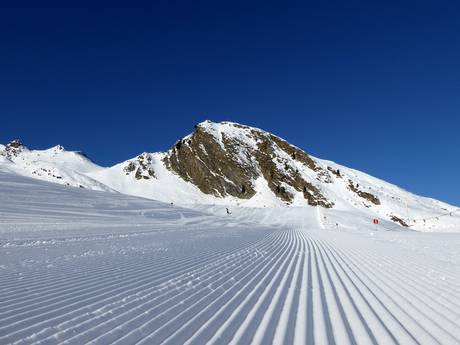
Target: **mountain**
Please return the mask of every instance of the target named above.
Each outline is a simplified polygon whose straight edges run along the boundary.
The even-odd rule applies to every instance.
[[[16,139],[6,145],[0,145],[0,167],[1,169],[23,175],[70,186],[98,190],[113,191],[112,189],[88,176],[89,173],[103,169],[89,160],[83,153],[79,152],[66,151],[62,146],[58,145],[46,150],[30,150],[18,139]]]
[[[398,187],[363,173],[332,162],[316,158],[275,135],[256,128],[230,122],[215,123],[210,121],[205,121],[196,125],[193,132],[179,140],[167,152],[151,153],[144,152],[138,156],[108,168],[97,166],[81,153],[67,151],[60,145],[47,150],[28,150],[18,139],[0,148],[0,167],[16,173],[71,186],[100,190],[114,191],[194,208],[230,207],[231,208],[314,207],[318,209],[318,216],[326,218],[331,212],[360,214],[367,219],[377,218],[390,221],[395,225],[426,231],[433,230],[448,230],[460,222],[456,207],[431,199],[417,196]]]

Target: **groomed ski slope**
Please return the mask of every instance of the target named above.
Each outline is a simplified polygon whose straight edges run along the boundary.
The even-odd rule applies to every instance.
[[[342,227],[323,223],[314,208],[296,223],[273,227],[236,222],[230,216],[216,217],[147,200],[121,195],[67,188],[0,172],[0,266],[0,344],[460,344],[460,235],[456,233],[437,234],[406,231],[382,231],[371,227],[349,231]]]

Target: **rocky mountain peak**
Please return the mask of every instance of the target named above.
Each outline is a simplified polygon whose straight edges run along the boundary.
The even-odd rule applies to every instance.
[[[434,227],[429,218],[410,222],[408,214],[408,199],[418,209],[420,204],[435,213],[451,211],[453,207],[429,199],[417,197],[399,188],[361,172],[332,162],[313,157],[300,148],[275,135],[260,129],[231,122],[219,122],[204,121],[196,125],[193,132],[179,140],[166,152],[145,153],[106,169],[92,162],[83,153],[76,151],[67,151],[59,145],[46,150],[28,150],[20,140],[14,140],[6,145],[0,145],[0,164],[4,164],[8,171],[14,171],[32,177],[65,185],[100,190],[117,191],[122,193],[144,197],[185,206],[194,205],[220,205],[252,207],[275,207],[289,205],[296,207],[308,205],[336,209],[340,211],[357,209],[366,214],[383,218],[403,226],[417,226],[428,231]],[[318,215],[323,214],[318,208]]]
[[[21,140],[19,139],[15,139],[13,140],[5,146],[8,147],[18,149],[24,146],[23,145],[23,144]]]
[[[4,150],[1,154],[7,158],[12,159],[18,156],[22,151],[27,150],[27,148],[25,147],[20,139],[15,139],[10,142],[4,146]]]
[[[332,179],[329,172],[316,163],[307,153],[272,134],[259,129],[230,122],[215,123],[210,121],[204,121],[195,126],[194,132],[180,140],[170,149],[164,159],[166,167],[180,176],[185,180],[194,184],[204,193],[220,197],[230,196],[242,199],[248,199],[254,196],[256,192],[255,185],[259,177],[265,179],[270,190],[280,199],[288,204],[292,202],[298,193],[312,206],[332,207],[333,203],[324,196],[321,190],[321,183],[330,183]]]
[[[53,147],[49,150],[51,150],[56,153],[63,152],[65,151],[65,148],[61,145],[57,145]]]

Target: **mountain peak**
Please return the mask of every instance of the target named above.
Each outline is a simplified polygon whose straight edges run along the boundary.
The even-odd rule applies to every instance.
[[[251,207],[290,206],[316,206],[318,217],[330,212],[360,212],[370,217],[380,217],[404,226],[416,227],[422,230],[430,230],[441,225],[429,221],[434,217],[424,219],[426,212],[420,212],[421,219],[409,219],[407,203],[419,210],[420,205],[436,214],[456,210],[451,206],[429,199],[417,197],[399,188],[360,172],[334,163],[316,158],[272,133],[256,128],[229,121],[217,122],[207,120],[197,124],[193,132],[179,140],[166,152],[145,153],[109,168],[102,168],[91,162],[83,153],[76,151],[66,151],[60,144],[46,150],[28,150],[18,138],[4,146],[0,144],[0,164],[8,164],[7,169],[14,170],[32,177],[67,185],[92,189],[116,191],[186,206],[195,204],[206,205],[238,205]],[[445,221],[443,226],[451,226],[450,222]]]
[[[214,122],[210,120],[206,120],[199,123],[195,126],[195,129],[202,128],[200,129],[205,129],[217,132],[226,132],[234,130],[248,130],[263,131],[257,128],[253,127],[252,127],[238,123],[229,121]]]
[[[29,150],[25,147],[20,139],[15,139],[10,142],[4,146],[3,151],[1,154],[6,157],[6,158],[11,159],[18,156],[21,152]]]
[[[13,140],[6,145],[6,147],[15,148],[13,149],[18,149],[24,147],[24,146],[21,140],[19,139],[15,139]]]
[[[330,174],[303,151],[274,135],[255,128],[228,121],[217,123],[208,120],[197,124],[193,133],[178,141],[168,152],[163,161],[168,169],[179,175],[183,179],[196,185],[203,193],[222,198],[229,196],[241,199],[251,199],[257,192],[256,184],[258,179],[265,179],[269,189],[282,201],[289,204],[293,203],[299,193],[309,205],[330,208],[334,203],[330,201],[323,195],[319,181],[331,181]],[[309,175],[314,175],[313,181]]]
[[[65,148],[61,145],[56,145],[47,150],[50,151],[57,153],[66,151],[65,150]]]

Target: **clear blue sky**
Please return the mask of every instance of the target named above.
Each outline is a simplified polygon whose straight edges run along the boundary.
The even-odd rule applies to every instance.
[[[74,7],[61,7],[70,2],[17,1],[23,7],[7,7],[3,1],[0,7],[0,143],[19,137],[31,148],[45,148],[59,143],[72,150],[83,150],[99,164],[110,165],[147,151],[165,150],[180,137],[192,131],[195,124],[205,119],[235,121],[272,131],[316,156],[359,169],[420,194],[438,198],[460,206],[460,116],[460,3],[456,1],[381,1],[379,5],[372,1],[303,1],[297,2],[201,1],[97,2],[74,1]]]

